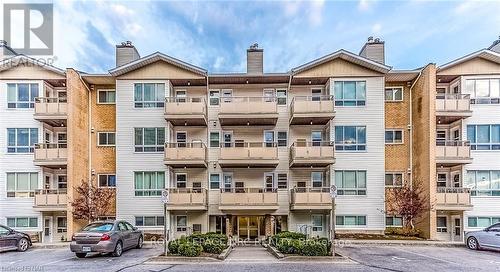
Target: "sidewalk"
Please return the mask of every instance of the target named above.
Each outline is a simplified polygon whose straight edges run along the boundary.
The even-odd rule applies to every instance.
[[[347,239],[343,240],[336,240],[339,247],[353,245],[384,245],[388,246],[393,245],[416,246],[426,246],[449,247],[465,247],[465,243],[461,242],[437,241],[435,240],[364,240]]]

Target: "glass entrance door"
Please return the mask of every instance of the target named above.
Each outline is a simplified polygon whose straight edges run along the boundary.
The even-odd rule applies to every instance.
[[[249,238],[249,235],[248,230],[249,232],[248,224],[249,222],[248,217],[242,216],[240,217],[238,217],[238,233],[239,239],[245,240]]]
[[[253,240],[258,238],[260,233],[264,228],[264,222],[263,217],[259,216],[238,216],[238,233],[239,239],[244,240],[249,239]]]

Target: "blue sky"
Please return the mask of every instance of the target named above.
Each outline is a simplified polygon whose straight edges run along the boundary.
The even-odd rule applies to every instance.
[[[114,67],[114,45],[122,41],[131,40],[142,56],[159,51],[202,67],[212,72],[245,72],[246,48],[256,41],[264,50],[264,68],[266,72],[285,72],[294,67],[342,48],[357,54],[368,36],[381,37],[386,43],[386,63],[398,69],[410,69],[419,67],[431,62],[442,64],[463,55],[489,46],[500,34],[500,1],[251,1],[214,1],[210,2],[164,1],[55,1],[55,53],[58,67],[72,67],[89,72],[103,72]]]

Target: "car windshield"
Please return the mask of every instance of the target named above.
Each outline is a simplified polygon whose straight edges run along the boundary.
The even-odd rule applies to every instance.
[[[106,232],[111,231],[113,227],[113,223],[92,223],[83,228],[83,231],[92,232]]]

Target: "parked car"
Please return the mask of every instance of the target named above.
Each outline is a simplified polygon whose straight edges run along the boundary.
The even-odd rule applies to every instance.
[[[142,248],[144,239],[143,232],[126,221],[115,220],[117,221],[109,221],[95,222],[87,225],[79,232],[74,234],[70,246],[71,251],[75,253],[77,257],[84,258],[89,253],[95,252],[98,253],[111,253],[113,256],[118,257],[122,255],[123,251],[132,248]]]
[[[4,225],[0,225],[0,252],[13,250],[17,250],[23,252],[27,250],[32,246],[32,242],[30,237],[28,234],[14,230]]]
[[[500,250],[500,223],[496,223],[482,230],[474,231],[467,232],[465,236],[466,246],[470,249],[474,250],[483,249],[491,249]]]

